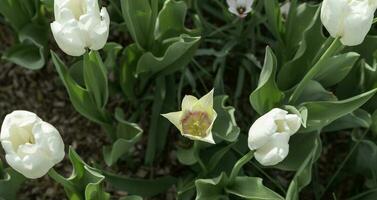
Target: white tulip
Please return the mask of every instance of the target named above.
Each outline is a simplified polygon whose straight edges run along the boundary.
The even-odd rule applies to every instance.
[[[242,18],[246,17],[248,13],[250,13],[252,10],[252,8],[251,8],[254,1],[255,0],[227,0],[227,3],[229,7],[228,11]]]
[[[63,160],[65,154],[63,141],[57,129],[48,123],[41,120],[36,114],[26,111],[14,111],[6,116],[2,125],[1,130],[0,140],[5,152],[5,157],[8,164],[14,169],[28,178],[33,179],[39,178],[43,176],[55,165]]]
[[[361,44],[369,31],[372,25],[375,11],[377,7],[377,0],[324,0],[322,4],[321,13],[321,19],[323,24],[326,28],[330,34],[333,38],[339,37],[343,45],[349,46],[353,46]]]
[[[176,126],[183,136],[193,140],[198,140],[210,143],[215,144],[212,133],[212,127],[217,116],[216,112],[213,108],[213,94],[214,90],[211,90],[210,92],[198,100],[195,96],[188,95],[185,96],[182,102],[182,109],[181,111],[164,114],[162,116],[168,119],[172,123]]]
[[[249,130],[248,145],[251,150],[255,151],[255,157],[258,162],[263,165],[266,166],[276,165],[277,164],[285,159],[289,152],[289,144],[288,144],[290,137],[298,131],[301,125],[301,119],[298,115],[294,114],[290,114],[286,111],[278,108],[275,108],[270,111],[256,120]]]
[[[67,54],[73,56],[80,56],[84,54],[87,48],[94,50],[99,50],[106,44],[109,33],[110,18],[106,8],[99,9],[98,0],[54,0],[54,8],[55,20],[51,25],[52,32],[59,47]]]

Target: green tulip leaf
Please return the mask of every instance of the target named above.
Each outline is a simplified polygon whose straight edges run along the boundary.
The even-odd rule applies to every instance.
[[[121,190],[133,195],[138,195],[144,197],[148,197],[156,195],[161,193],[167,190],[173,185],[177,182],[176,178],[169,176],[153,179],[143,179],[131,178],[119,175],[113,174],[108,172],[104,172],[104,173],[106,177],[106,181],[110,183],[114,188]]]
[[[215,135],[221,139],[229,142],[233,142],[236,141],[240,132],[240,128],[237,125],[234,114],[235,110],[234,107],[229,106],[225,106],[226,100],[229,98],[226,96],[216,96],[214,99],[214,109],[217,113],[217,117],[215,121],[213,126],[212,131]]]
[[[104,147],[103,152],[105,161],[108,166],[111,166],[117,162],[123,155],[127,155],[138,141],[141,139],[143,131],[137,124],[125,121],[123,115],[124,115],[122,110],[118,108],[115,113],[115,117],[118,122],[118,124],[116,128],[116,135],[118,139],[110,146],[108,146]]]
[[[69,73],[67,68],[60,58],[53,52],[51,50],[52,59],[57,71],[58,71],[59,75],[65,86],[68,92],[71,102],[76,110],[81,114],[87,118],[97,123],[103,124],[108,122],[107,116],[105,116],[104,111],[98,109],[96,103],[88,91],[88,90],[83,88],[78,84],[74,80]]]
[[[138,74],[148,72],[152,73],[156,73],[164,70],[163,73],[165,74],[169,74],[181,69],[187,65],[193,56],[199,44],[201,37],[194,37],[187,35],[183,34],[176,38],[172,38],[162,43],[166,43],[168,47],[164,52],[162,56],[156,56],[151,52],[147,52],[142,55],[139,60],[137,66],[136,73]]]
[[[188,32],[185,28],[184,24],[187,11],[187,6],[185,2],[181,1],[168,0],[166,1],[165,1],[164,5],[159,14],[157,18],[156,25],[156,27],[154,33],[156,39],[170,38],[179,36],[180,34]]]
[[[324,128],[322,132],[333,132],[347,129],[356,128],[369,128],[372,124],[372,118],[370,114],[364,110],[360,109],[358,109],[347,115],[336,120]]]
[[[284,92],[280,91],[276,84],[275,79],[276,72],[277,68],[277,63],[276,58],[271,49],[267,46],[264,64],[259,80],[257,89],[252,92],[250,96],[250,102],[254,109],[261,115],[269,111],[273,108],[279,106],[284,97]]]
[[[222,174],[218,177],[213,179],[199,179],[195,181],[195,184],[197,192],[196,200],[213,200],[228,199],[226,193],[225,195],[224,188],[227,186],[228,182],[228,178],[226,174],[224,173],[220,173]]]
[[[227,187],[226,187],[225,191],[230,194],[234,195],[243,199],[262,200],[283,200],[284,198],[270,189],[263,185],[262,180],[261,178],[251,177],[236,177],[233,184]]]
[[[356,53],[352,52],[348,53],[347,53],[335,56],[328,59],[323,63],[323,65],[327,66],[322,68],[325,70],[323,70],[316,75],[314,79],[318,81],[323,85],[326,87],[332,86],[338,83],[344,79],[348,74],[351,70],[354,65],[359,58],[360,55]]]
[[[121,7],[124,19],[128,29],[133,39],[136,43],[140,49],[147,49],[152,38],[153,34],[155,19],[152,19],[152,9],[149,0],[122,0],[121,3]]]
[[[377,89],[375,89],[359,95],[345,100],[339,101],[330,101],[308,102],[303,104],[300,106],[306,107],[308,111],[307,128],[303,131],[309,132],[320,129],[326,126],[336,120],[346,115],[351,113],[360,107],[368,101],[377,91]]]
[[[306,159],[302,162],[289,186],[285,200],[299,200],[299,192],[306,186],[311,182],[312,170],[313,163],[317,160],[318,156],[318,150],[320,147],[320,143],[317,141],[309,154],[307,155]]]
[[[0,159],[0,199],[3,200],[17,200],[17,193],[26,179],[24,176],[15,171],[11,168],[9,168],[5,169],[4,170]]]
[[[107,72],[105,67],[99,54],[97,51],[90,51],[92,52],[84,54],[83,72],[85,84],[88,92],[94,100],[99,110],[104,108],[107,102],[109,95]]]

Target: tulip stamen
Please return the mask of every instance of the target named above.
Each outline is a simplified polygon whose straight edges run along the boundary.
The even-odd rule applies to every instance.
[[[246,9],[245,7],[239,7],[238,6],[237,11],[240,15],[243,15],[245,13]]]
[[[211,125],[211,120],[208,115],[207,113],[203,112],[195,111],[197,112],[187,112],[181,121],[184,134],[186,134],[194,136],[198,136],[203,138],[207,136],[208,135],[208,131],[207,131]]]

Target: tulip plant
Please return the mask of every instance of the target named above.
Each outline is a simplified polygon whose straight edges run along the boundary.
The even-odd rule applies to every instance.
[[[46,176],[63,188],[68,200],[95,200],[118,199],[128,200],[151,199],[211,200],[226,199],[267,199],[271,200],[326,199],[377,199],[377,111],[377,67],[377,30],[374,24],[377,0],[321,0],[311,2],[296,0],[224,0],[218,1],[184,0],[0,0],[0,23],[9,26],[8,30],[14,34],[14,44],[1,53],[4,60],[31,70],[53,66],[75,110],[89,121],[98,125],[107,138],[98,151],[103,159],[89,162],[90,158],[80,157],[73,145],[65,143],[57,128],[34,113],[26,110],[16,110],[6,115],[2,123],[0,135],[0,199],[16,199],[25,181]],[[72,171],[68,178],[60,169],[61,163],[65,158]],[[155,173],[167,160],[172,166],[168,173]],[[359,182],[349,184],[353,188],[343,192],[337,185],[346,184],[344,180]],[[137,177],[136,170],[148,167],[148,178]],[[337,146],[336,138],[345,138],[346,148]],[[331,158],[325,157],[330,151],[335,152]],[[91,130],[86,130],[85,134],[91,134]],[[345,178],[361,176],[357,179]]]

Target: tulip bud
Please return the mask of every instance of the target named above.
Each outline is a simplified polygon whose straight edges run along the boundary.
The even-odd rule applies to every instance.
[[[227,0],[227,3],[229,7],[228,11],[240,17],[241,18],[245,18],[250,11],[251,13],[252,8],[251,7],[254,1],[255,0]]]
[[[288,154],[289,150],[289,144],[288,144],[290,137],[298,131],[301,125],[301,119],[298,115],[294,114],[290,114],[286,111],[281,109],[276,108],[257,119],[254,123],[249,130],[248,145],[250,149],[255,151],[255,157],[258,162],[264,166],[268,166],[275,165],[284,160]]]
[[[55,165],[63,160],[65,154],[63,141],[58,131],[50,124],[41,120],[36,114],[26,111],[14,111],[6,116],[2,125],[1,130],[0,140],[5,152],[5,157],[8,164],[15,170],[22,174],[26,177],[32,179],[36,179],[41,177],[48,173],[49,170]]]
[[[51,25],[52,32],[59,47],[67,54],[73,56],[80,56],[84,54],[87,48],[94,50],[99,50],[105,46],[109,33],[110,19],[106,8],[99,9],[98,0],[54,0],[54,8],[55,20]]]
[[[193,140],[198,140],[214,144],[215,143],[211,132],[213,124],[217,116],[217,114],[213,108],[213,90],[198,100],[196,97],[189,95],[185,96],[182,102],[182,111],[163,114],[162,116],[166,118],[177,127],[183,136],[189,138]]]
[[[332,37],[336,38],[339,37],[343,45],[349,46],[353,46],[361,44],[368,33],[372,25],[375,11],[377,7],[377,0],[324,0],[322,4],[321,11],[321,19],[323,24],[326,28]]]

